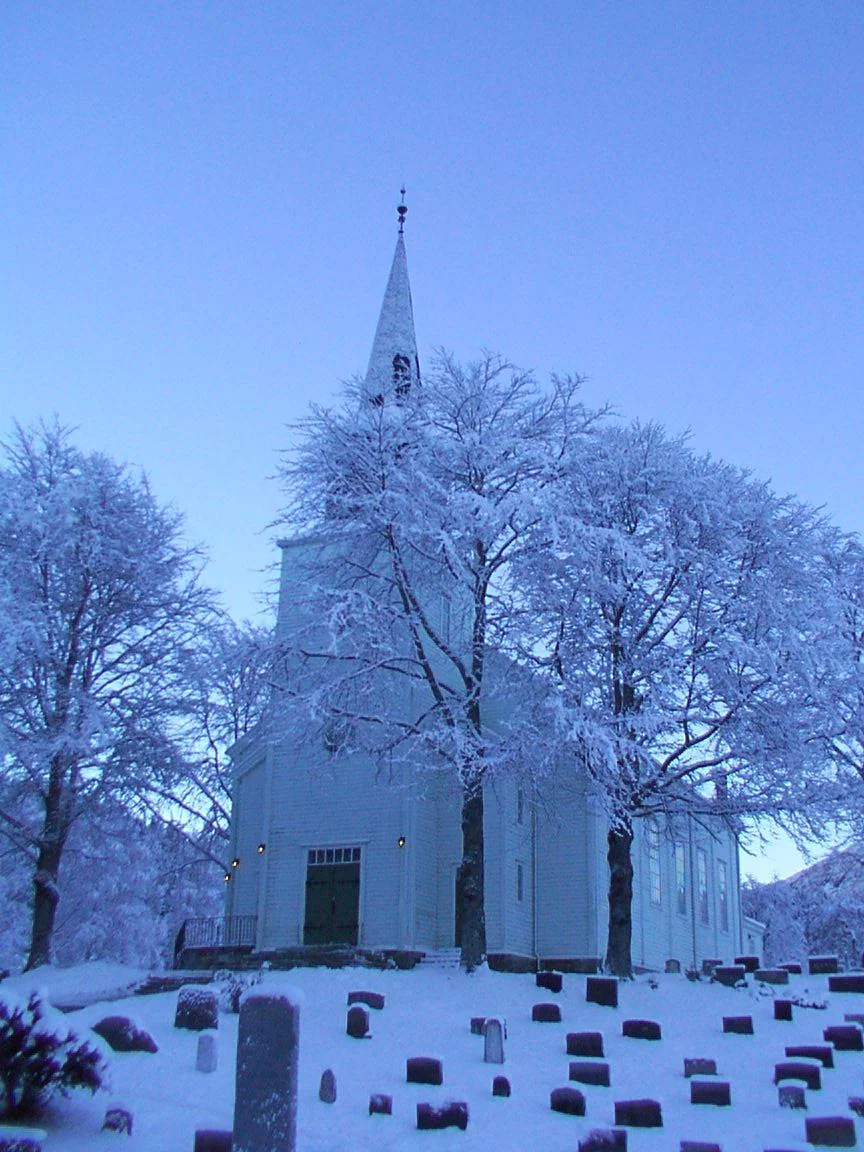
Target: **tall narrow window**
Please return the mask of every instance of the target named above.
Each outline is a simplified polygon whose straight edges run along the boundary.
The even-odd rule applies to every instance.
[[[704,924],[709,924],[709,903],[707,857],[704,849],[698,848],[697,853],[697,884],[700,920]]]
[[[718,898],[720,925],[722,931],[729,932],[729,913],[728,880],[727,866],[726,862],[722,860],[718,862]]]
[[[397,399],[404,399],[408,394],[411,382],[410,361],[408,357],[402,354],[397,353],[393,358],[393,380]]]
[[[686,868],[685,847],[682,842],[676,842],[674,846],[676,905],[677,912],[682,915],[686,914],[687,907],[686,894]]]
[[[660,905],[662,898],[661,875],[661,841],[660,832],[657,824],[653,822],[648,826],[647,839],[650,901],[655,905]]]
[[[523,902],[524,896],[524,871],[523,864],[517,861],[516,868],[516,901],[520,903]]]
[[[524,799],[524,792],[522,788],[517,788],[516,807],[516,819],[518,824],[522,825],[524,822],[524,810],[525,806]]]

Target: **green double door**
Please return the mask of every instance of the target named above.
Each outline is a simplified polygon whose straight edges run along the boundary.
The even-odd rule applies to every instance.
[[[304,945],[337,944],[357,945],[358,939],[360,875],[360,862],[342,863],[308,864],[307,871],[305,898]]]

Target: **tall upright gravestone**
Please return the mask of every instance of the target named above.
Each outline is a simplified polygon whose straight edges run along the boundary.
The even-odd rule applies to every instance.
[[[241,1001],[237,1054],[235,1107],[232,1152],[296,1152],[300,995],[289,988],[278,991],[248,993]]]

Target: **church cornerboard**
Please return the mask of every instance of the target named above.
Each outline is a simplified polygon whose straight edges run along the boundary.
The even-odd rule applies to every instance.
[[[333,944],[413,954],[457,947],[456,875],[461,855],[460,799],[455,782],[445,771],[401,768],[395,781],[383,780],[374,763],[360,755],[334,763],[323,746],[315,751],[306,735],[283,724],[254,730],[233,747],[234,793],[231,836],[233,867],[226,888],[227,916],[257,916],[256,953]],[[569,772],[548,783],[543,805],[536,805],[518,780],[498,779],[484,790],[484,812],[487,943],[491,964],[514,969],[536,967],[537,959],[553,957],[559,965],[592,970],[604,953],[607,922],[606,826],[585,782]],[[706,957],[760,950],[759,926],[749,921],[745,940],[739,895],[738,849],[734,837],[720,824],[709,832],[689,822],[674,832],[648,829],[639,820],[634,843],[633,963],[660,970],[670,956],[695,967]],[[365,381],[370,395],[388,371],[397,390],[419,386],[419,367],[404,239],[400,230]],[[315,542],[283,540],[278,630],[284,637],[297,627],[295,590],[302,580],[304,554]],[[411,707],[407,696],[393,706]]]

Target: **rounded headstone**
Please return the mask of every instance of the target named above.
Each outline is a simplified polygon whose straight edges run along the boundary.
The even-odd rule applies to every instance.
[[[346,1021],[346,1031],[347,1035],[357,1039],[366,1038],[369,1033],[369,1017],[368,1010],[359,1004],[355,1004],[348,1009]]]
[[[586,1102],[584,1094],[577,1089],[566,1087],[560,1087],[552,1090],[550,1094],[550,1107],[552,1111],[581,1117],[585,1115]]]
[[[511,1087],[508,1078],[504,1076],[497,1076],[493,1079],[492,1090],[492,1095],[499,1097],[510,1097],[511,1093]]]
[[[322,1073],[319,1088],[319,1100],[325,1103],[332,1104],[336,1102],[337,1096],[336,1078],[332,1069],[328,1068]]]

